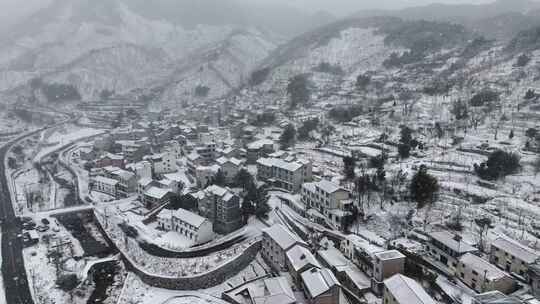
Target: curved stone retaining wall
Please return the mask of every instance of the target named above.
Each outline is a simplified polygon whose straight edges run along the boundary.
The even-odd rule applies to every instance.
[[[101,233],[109,244],[115,248],[120,252],[122,259],[126,265],[127,269],[135,273],[145,283],[151,286],[173,290],[189,290],[204,289],[216,286],[223,283],[247,267],[256,257],[261,248],[261,240],[257,241],[241,253],[241,255],[224,264],[217,268],[205,273],[188,277],[169,277],[151,273],[143,269],[139,268],[137,264],[132,261],[130,257],[119,248],[115,244],[109,237],[102,227],[100,221],[93,211],[92,211],[97,226]]]
[[[138,268],[124,255],[122,255],[128,269],[140,277],[142,281],[149,285],[156,287],[174,290],[191,290],[204,289],[216,286],[223,283],[247,267],[255,258],[261,247],[261,241],[255,243],[244,251],[241,255],[218,268],[203,274],[190,277],[172,278],[174,277],[161,277],[147,272]]]

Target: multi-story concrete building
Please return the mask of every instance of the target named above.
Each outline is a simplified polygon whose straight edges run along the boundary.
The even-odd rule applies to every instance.
[[[261,254],[262,256],[273,269],[280,272],[287,270],[287,251],[296,245],[307,247],[307,244],[296,235],[280,224],[276,224],[263,230],[263,236]]]
[[[205,161],[214,161],[217,155],[216,150],[217,150],[217,146],[216,142],[211,141],[202,144],[198,146],[194,149],[196,153],[200,155]]]
[[[361,297],[371,289],[371,283],[369,278],[355,265],[348,259],[336,248],[332,247],[328,247],[327,249],[317,251],[317,255],[323,266],[332,270],[342,285],[357,296]]]
[[[412,279],[400,274],[397,274],[384,281],[383,304],[436,304],[435,300],[425,291],[419,283]]]
[[[117,195],[117,186],[119,182],[117,180],[109,178],[102,176],[94,176],[91,181],[92,185],[91,188],[92,190],[107,194],[111,196],[116,197]]]
[[[153,209],[168,203],[170,200],[173,194],[170,189],[166,189],[160,188],[156,186],[150,186],[143,191],[141,196],[141,200],[147,209]]]
[[[522,245],[515,241],[504,238],[498,238],[491,243],[490,258],[490,262],[510,273],[514,273],[525,278],[528,278],[528,270],[530,265],[540,258],[537,252],[532,249]]]
[[[150,153],[150,146],[146,139],[139,141],[133,141],[129,140],[123,141],[117,141],[115,144],[120,145],[122,154],[126,159],[127,162],[137,162],[142,160],[144,156]]]
[[[152,166],[150,162],[146,161],[143,161],[135,163],[131,163],[126,166],[126,170],[127,169],[135,173],[137,180],[144,179],[144,178],[149,179],[153,178],[152,177]]]
[[[478,249],[465,242],[458,236],[452,234],[446,231],[441,231],[437,232],[428,233],[429,241],[426,246],[429,256],[446,266],[452,272],[456,272],[458,261],[460,257],[467,253],[473,253],[478,251]]]
[[[209,185],[209,183],[213,180],[220,169],[219,165],[215,164],[214,165],[208,166],[199,166],[195,168],[194,176],[198,187],[203,188]]]
[[[391,277],[396,274],[404,273],[405,263],[406,257],[397,250],[388,250],[385,251],[374,253],[373,257],[373,270],[371,282],[372,290],[377,294],[381,294],[383,290],[383,281]]]
[[[318,269],[320,268],[312,268],[300,274],[304,293],[309,304],[337,304],[344,303],[340,300],[341,286],[339,282],[332,272],[332,271],[326,268]]]
[[[251,303],[256,304],[261,304],[265,303],[270,304],[292,304],[299,303],[296,298],[294,291],[292,289],[287,277],[279,276],[281,277],[266,277],[256,280],[251,280],[223,293],[222,297],[226,302],[234,304],[247,304]]]
[[[198,205],[200,214],[212,221],[215,233],[226,234],[238,229],[242,226],[242,218],[240,208],[240,198],[229,189],[221,187],[216,185],[212,185],[201,191],[196,195],[199,199],[199,203]]]
[[[277,158],[261,158],[257,160],[257,169],[258,179],[265,180],[273,186],[284,189],[291,192],[297,192],[300,190],[303,183],[312,181],[312,165],[310,161],[288,160]]]
[[[247,149],[246,153],[247,163],[250,164],[255,164],[258,159],[266,157],[268,154],[273,153],[276,149],[275,150],[276,145],[274,141],[270,139],[261,139],[247,145]]]
[[[295,245],[286,252],[286,267],[291,275],[291,276],[296,283],[300,282],[300,277],[301,273],[305,271],[314,267],[318,268],[322,268],[320,264],[315,257],[308,248],[302,245]]]
[[[119,167],[120,168],[124,168],[125,162],[124,156],[110,153],[107,152],[98,159],[97,159],[95,163],[97,168],[101,168],[109,166]]]
[[[212,223],[207,219],[187,210],[179,209],[175,211],[169,210],[162,210],[158,215],[158,227],[167,231],[174,231],[178,233],[183,237],[189,240],[194,245],[202,244],[211,241],[213,238],[213,232]]]
[[[352,207],[351,192],[327,180],[324,179],[319,182],[305,183],[302,185],[301,200],[308,208],[314,208],[320,213],[324,215],[328,222],[338,229],[344,229],[344,220],[347,215],[349,215]]]
[[[129,171],[114,167],[105,167],[103,169],[105,177],[113,179],[119,182],[118,183],[116,189],[116,196],[122,198],[128,197],[130,195],[136,192],[137,188],[137,181],[135,173]]]
[[[514,291],[515,287],[515,282],[513,278],[487,261],[471,253],[467,253],[459,259],[458,270],[458,276],[460,280],[472,289],[479,293],[497,290],[503,293],[507,294]]]
[[[220,168],[225,177],[225,179],[228,184],[233,182],[236,175],[242,167],[244,163],[244,161],[239,159],[234,158],[219,157],[216,161],[217,164]]]
[[[156,154],[148,156],[144,158],[151,163],[153,168],[153,174],[157,175],[175,172],[177,171],[176,159],[174,153],[167,152]]]
[[[344,240],[341,241],[340,245],[340,249],[346,257],[352,261],[356,265],[365,273],[370,277],[373,275],[374,263],[374,255],[377,253],[386,251],[383,248],[369,242],[358,235],[351,234],[346,236]]]

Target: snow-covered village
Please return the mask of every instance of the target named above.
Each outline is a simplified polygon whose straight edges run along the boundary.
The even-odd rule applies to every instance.
[[[0,304],[500,304],[540,304],[540,2],[524,0],[412,2],[390,1],[387,7],[377,1],[289,1],[203,0],[198,1],[80,0],[47,0],[23,5],[15,0],[5,0],[0,6],[13,11],[0,21],[0,171],[0,235],[1,249]]]

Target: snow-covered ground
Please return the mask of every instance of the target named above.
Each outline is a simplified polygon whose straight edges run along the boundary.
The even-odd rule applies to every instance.
[[[135,302],[142,304],[174,304],[178,303],[183,304],[201,304],[205,303],[218,304],[222,304],[227,303],[220,298],[223,292],[246,281],[265,276],[270,273],[270,269],[259,255],[254,261],[238,274],[220,285],[207,289],[191,291],[174,291],[152,287],[147,285],[143,282],[135,275],[131,273],[129,274],[117,304],[127,304]]]
[[[97,215],[110,238],[113,240],[120,250],[124,252],[139,268],[147,272],[158,276],[169,277],[184,277],[203,274],[219,267],[240,256],[244,250],[260,240],[258,237],[249,238],[224,250],[201,257],[193,258],[170,258],[154,256],[140,247],[139,241],[146,239],[155,231],[142,223],[142,217],[130,211],[123,212],[120,208],[132,209],[132,207],[118,205],[116,208],[107,208],[97,212]],[[135,239],[130,237],[126,237],[119,224],[126,224],[136,228],[139,233],[144,234]]]

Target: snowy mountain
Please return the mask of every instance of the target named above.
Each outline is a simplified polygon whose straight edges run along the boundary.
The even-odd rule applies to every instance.
[[[460,53],[476,35],[459,25],[424,21],[407,21],[393,17],[375,17],[373,18],[353,18],[334,23],[300,36],[275,50],[259,67],[258,72],[251,76],[261,78],[256,80],[252,79],[250,89],[276,96],[267,99],[285,98],[287,86],[291,78],[298,75],[307,75],[313,88],[313,95],[315,99],[332,95],[348,94],[353,92],[357,77],[366,73],[385,77],[390,76],[398,69],[411,71],[411,79],[417,79],[433,71],[414,71],[419,67],[415,65],[435,61],[438,55],[453,52]],[[391,81],[381,81],[382,85],[391,85]]]
[[[121,94],[137,89],[159,88],[168,100],[189,94],[199,85],[210,87],[208,98],[219,97],[241,83],[243,78],[286,37],[272,31],[272,25],[260,17],[261,25],[253,21],[253,16],[246,13],[247,8],[238,6],[235,1],[191,0],[174,1],[164,0],[155,1],[150,5],[147,1],[129,0],[57,0],[0,36],[0,77],[0,92],[18,95],[27,91],[30,79],[39,78],[44,83],[59,83],[76,86],[84,100],[96,98],[102,90],[113,90]],[[313,19],[305,17],[304,27],[313,24]],[[294,19],[295,11],[291,11],[288,19]],[[209,6],[207,2],[218,3]]]

